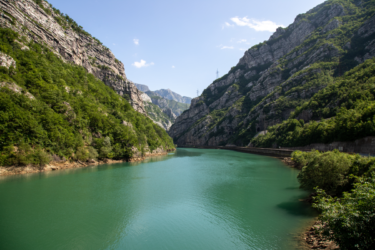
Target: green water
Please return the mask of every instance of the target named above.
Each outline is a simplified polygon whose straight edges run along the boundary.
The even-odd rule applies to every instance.
[[[178,149],[176,153],[164,157],[152,158],[146,162],[134,164],[128,163],[45,173],[2,178],[0,182],[0,249],[19,250],[70,249],[109,249],[154,250],[165,249],[187,250],[290,249],[294,249],[295,245],[294,235],[311,220],[314,214],[310,207],[297,200],[305,197],[306,193],[298,188],[296,177],[299,172],[285,166],[279,161],[273,158],[222,150]]]

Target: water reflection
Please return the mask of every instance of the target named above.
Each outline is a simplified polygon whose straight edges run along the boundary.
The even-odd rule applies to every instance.
[[[311,210],[308,206],[304,207],[298,200],[307,194],[299,189],[296,177],[298,172],[285,167],[278,161],[272,158],[222,150],[178,149],[176,153],[158,157],[152,157],[141,163],[126,163],[52,172],[27,176],[20,176],[0,181],[0,242],[5,249],[132,249],[140,250],[147,249],[215,249],[219,250],[236,249],[292,249],[286,246],[290,232],[299,228],[303,223],[311,218]]]

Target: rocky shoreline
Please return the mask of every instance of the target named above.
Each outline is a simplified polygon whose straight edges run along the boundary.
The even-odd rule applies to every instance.
[[[300,238],[301,238],[300,241],[303,241],[304,244],[303,244],[306,249],[324,249],[328,250],[339,249],[339,247],[332,241],[330,241],[324,238],[319,232],[319,230],[323,227],[322,222],[318,220],[318,218],[317,217],[313,224],[309,226],[303,230],[303,233]],[[300,169],[292,159],[291,157],[285,157],[283,158],[279,158],[284,164],[290,167],[295,168],[300,170]],[[306,202],[310,204],[312,204],[313,200],[313,198],[312,200],[313,195],[311,195],[306,199],[300,201],[302,202]]]
[[[127,160],[119,160],[105,159],[100,161],[90,160],[86,162],[76,161],[55,162],[51,162],[43,167],[39,167],[30,165],[26,166],[14,166],[6,167],[0,166],[0,176],[7,176],[23,174],[38,173],[68,169],[82,168],[92,166],[96,166],[104,164],[113,164],[127,162],[139,162],[144,161],[147,157],[162,156],[166,155],[170,152],[172,152],[176,150],[167,150],[169,151],[154,153],[149,153],[144,156],[133,157]]]

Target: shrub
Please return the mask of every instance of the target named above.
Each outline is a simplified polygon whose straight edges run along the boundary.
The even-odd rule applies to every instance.
[[[375,174],[373,173],[371,178],[359,178],[357,183],[351,193],[344,193],[343,197],[340,199],[327,196],[323,190],[318,190],[318,194],[314,207],[319,209],[323,212],[320,217],[321,221],[327,225],[323,230],[323,232],[328,238],[337,242],[342,250],[363,249],[361,250],[371,249],[375,249]]]
[[[83,147],[79,147],[76,152],[75,155],[75,159],[78,160],[82,161],[84,162],[88,160],[90,155],[88,150],[87,149]]]
[[[40,166],[38,167],[42,168],[52,160],[52,157],[47,153],[40,148],[36,149],[32,155],[32,161],[33,165]]]
[[[88,147],[89,153],[89,159],[97,160],[95,159],[97,159],[99,155],[96,149],[92,147]]]
[[[324,190],[329,193],[334,193],[336,192],[348,183],[348,175],[350,168],[353,164],[355,157],[348,154],[342,153],[336,150],[330,152],[320,153],[316,150],[304,153],[296,151],[293,155],[293,159],[296,159],[299,164],[305,165],[302,169],[298,176],[298,179],[301,185],[301,188],[312,190],[316,187],[322,188]]]

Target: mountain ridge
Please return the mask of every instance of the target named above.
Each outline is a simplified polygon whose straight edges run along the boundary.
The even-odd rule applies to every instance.
[[[162,89],[154,91],[151,91],[147,85],[139,84],[135,83],[135,85],[140,91],[144,92],[150,96],[159,96],[169,100],[171,100],[182,103],[191,104],[191,100],[192,98],[185,96],[181,96],[181,95],[176,93],[169,89]]]

